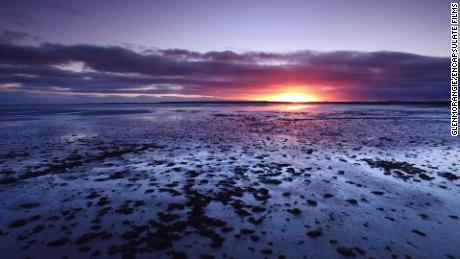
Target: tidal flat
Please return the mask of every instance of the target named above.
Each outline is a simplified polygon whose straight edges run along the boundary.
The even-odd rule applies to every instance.
[[[0,249],[2,258],[310,258],[460,258],[460,139],[449,136],[449,107],[427,104],[196,104],[127,104],[12,106],[0,106]]]

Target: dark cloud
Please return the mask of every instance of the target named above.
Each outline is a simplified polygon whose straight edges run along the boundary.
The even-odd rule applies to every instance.
[[[259,52],[239,53],[230,51],[202,53],[179,49],[135,51],[125,47],[111,46],[43,44],[36,46],[8,44],[8,40],[0,44],[0,91],[6,92],[19,91],[31,93],[36,92],[92,94],[185,95],[196,95],[234,98],[240,94],[255,94],[284,85],[297,86],[328,100],[447,100],[449,96],[448,58],[431,57],[397,52],[363,52],[349,51],[327,52],[302,51],[290,53],[263,53]],[[19,38],[26,35],[17,34]]]
[[[0,43],[7,44],[21,43],[28,42],[36,42],[40,41],[40,37],[28,34],[23,32],[10,30],[5,30],[0,33]]]

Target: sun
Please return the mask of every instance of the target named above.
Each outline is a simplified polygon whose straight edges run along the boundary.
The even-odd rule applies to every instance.
[[[269,95],[261,98],[259,98],[259,100],[264,101],[277,102],[298,103],[313,102],[317,99],[310,95],[304,93],[298,92],[284,92],[286,93],[281,93]]]
[[[312,101],[312,100],[308,95],[300,93],[285,93],[287,94],[282,94],[273,97],[273,101],[280,102],[290,102],[297,103],[304,102],[308,102]]]
[[[258,101],[276,102],[285,103],[300,103],[317,102],[321,100],[321,98],[315,94],[310,91],[312,87],[308,86],[290,86],[283,85],[279,86],[268,87],[261,92],[256,94],[247,96],[247,99]]]

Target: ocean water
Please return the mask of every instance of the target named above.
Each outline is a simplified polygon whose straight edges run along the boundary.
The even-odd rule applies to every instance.
[[[351,118],[365,118],[384,119],[401,117],[414,119],[421,118],[426,118],[449,119],[450,117],[448,106],[437,103],[422,103],[390,104],[384,103],[368,104],[362,103],[358,104],[354,103],[333,104],[283,103],[153,103],[137,104],[133,103],[119,104],[59,104],[31,105],[0,105],[0,116],[2,120],[18,120],[37,119],[55,115],[60,116],[64,115],[75,116],[108,116],[132,114],[145,114],[162,115],[175,112],[221,112],[225,113],[234,112],[285,112],[309,114],[312,116],[320,115],[324,115],[331,118],[339,118],[336,116],[343,116]]]

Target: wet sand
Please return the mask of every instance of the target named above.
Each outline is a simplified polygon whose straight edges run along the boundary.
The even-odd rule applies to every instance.
[[[53,107],[0,108],[0,248],[3,258],[115,258],[333,258],[352,257],[375,258],[460,258],[460,140],[449,136],[449,107],[410,105],[151,105],[101,105],[57,110]]]

